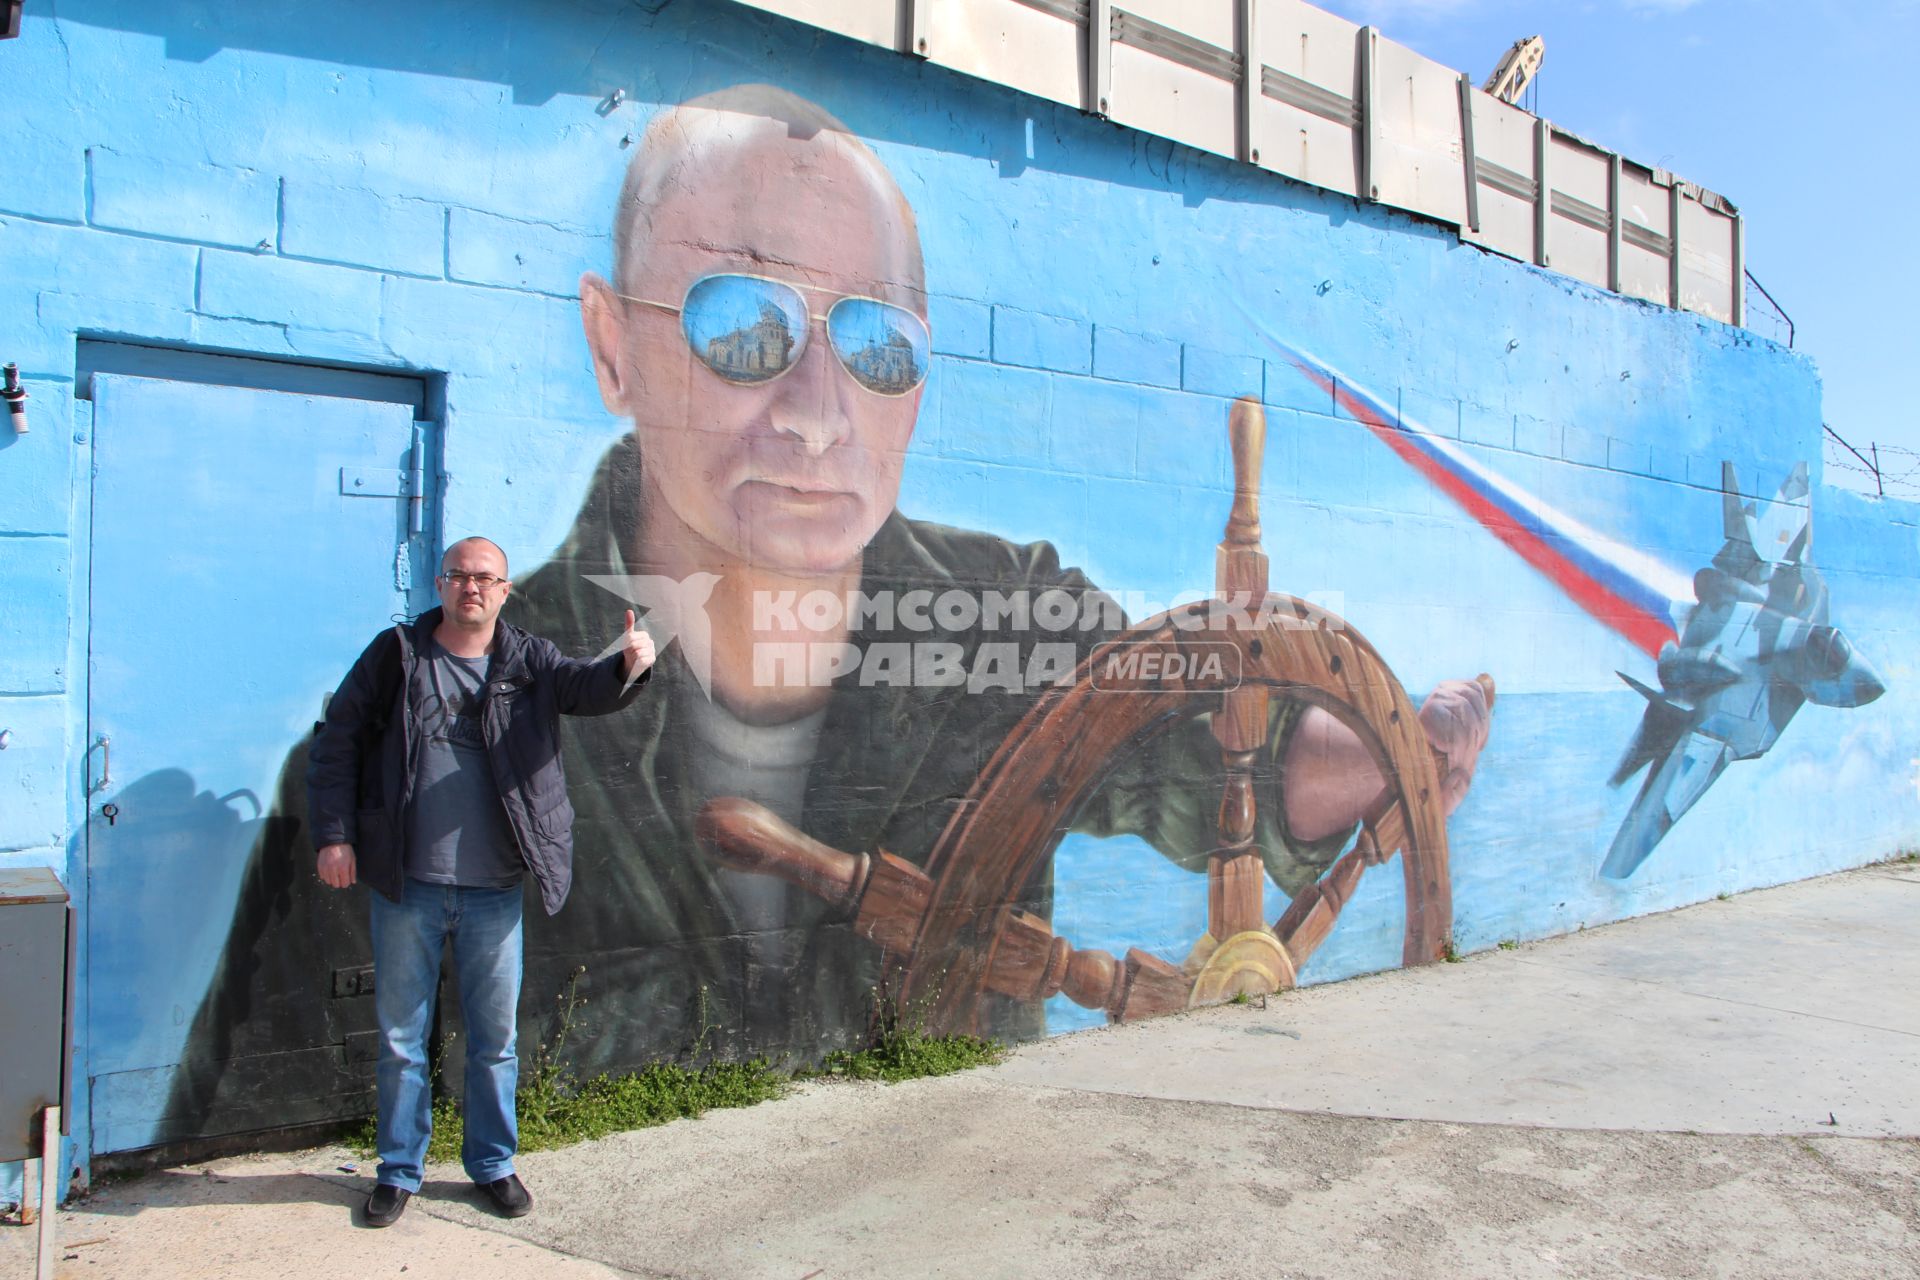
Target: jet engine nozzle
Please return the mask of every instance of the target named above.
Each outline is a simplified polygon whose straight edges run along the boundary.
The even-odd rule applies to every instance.
[[[1696,700],[1736,682],[1741,678],[1741,668],[1718,651],[1700,648],[1684,648],[1670,644],[1663,648],[1657,660],[1657,672],[1662,687],[1669,695],[1690,700]]]

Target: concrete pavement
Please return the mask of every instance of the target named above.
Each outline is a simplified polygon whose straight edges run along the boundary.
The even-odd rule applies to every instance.
[[[1343,1115],[1586,1129],[1885,1137],[1920,1135],[1920,863],[1869,868],[1441,964],[1293,992],[1252,1017],[1238,1008],[1055,1039],[1028,1047],[997,1072],[1002,1079],[1051,1087]]]
[[[814,1084],[780,1101],[522,1159],[537,1210],[516,1223],[493,1218],[447,1168],[386,1232],[351,1225],[369,1172],[341,1149],[225,1160],[116,1183],[61,1214],[62,1276],[490,1277],[495,1276],[1399,1276],[1920,1276],[1920,946],[1913,941],[1920,866],[1895,863],[1423,968],[1024,1047],[998,1068],[897,1086]],[[30,1274],[31,1232],[0,1228],[0,1276]]]

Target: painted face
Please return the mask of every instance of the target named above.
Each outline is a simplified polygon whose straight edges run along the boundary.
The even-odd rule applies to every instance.
[[[466,542],[449,549],[435,582],[445,615],[463,626],[482,628],[492,623],[498,616],[510,592],[506,563],[499,551],[486,543]]]
[[[804,141],[744,120],[742,139],[720,141],[702,152],[697,179],[681,183],[654,207],[617,307],[623,408],[635,423],[649,503],[664,503],[676,529],[707,556],[800,573],[831,572],[854,562],[895,505],[904,454],[919,410],[919,377],[880,377],[874,370],[925,361],[925,314],[910,216],[877,165],[840,135],[823,131]],[[881,316],[905,318],[919,351],[904,351]]]

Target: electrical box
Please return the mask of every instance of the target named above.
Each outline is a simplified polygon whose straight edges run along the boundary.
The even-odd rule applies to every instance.
[[[68,1131],[66,1102],[73,1012],[72,984],[75,925],[68,894],[52,870],[44,867],[0,868],[0,1163],[41,1157],[40,1119],[46,1107],[61,1107],[62,1132]]]

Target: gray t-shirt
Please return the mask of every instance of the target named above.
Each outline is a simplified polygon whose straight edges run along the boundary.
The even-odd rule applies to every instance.
[[[430,638],[415,669],[409,692],[413,713],[421,732],[407,847],[407,875],[428,883],[499,889],[519,883],[524,865],[505,812],[482,737],[481,711],[491,657],[463,658],[452,654]]]
[[[780,725],[755,725],[736,718],[719,704],[690,691],[677,709],[685,713],[692,732],[692,782],[702,801],[733,795],[760,803],[789,823],[798,826],[803,815],[806,784],[826,718],[826,710]],[[774,876],[722,869],[718,875],[734,908],[734,918],[745,935],[747,960],[743,990],[749,1005],[776,1019],[786,1019],[785,1009],[797,990],[793,975],[807,940],[827,909],[822,901]]]
[[[736,718],[719,703],[691,693],[681,706],[693,734],[692,783],[703,801],[728,795],[758,802],[795,827],[801,823],[806,783],[827,715],[824,709],[794,721],[773,725],[755,725]],[[752,934],[763,936],[791,927],[789,885],[775,876],[721,869],[720,876],[734,902],[737,920]]]

